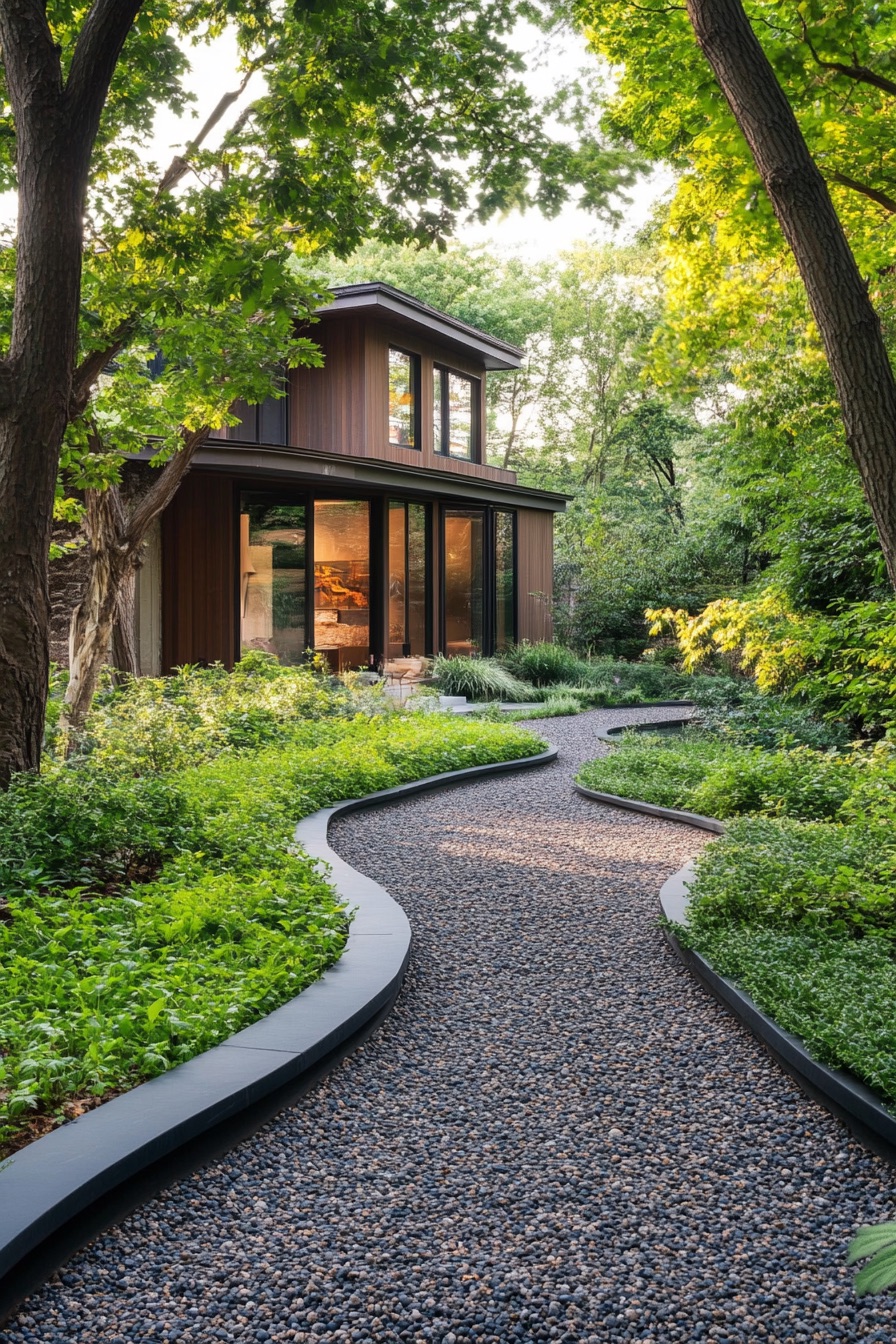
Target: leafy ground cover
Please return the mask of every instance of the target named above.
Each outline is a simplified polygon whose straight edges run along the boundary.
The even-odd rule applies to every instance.
[[[889,740],[841,751],[820,751],[807,746],[772,749],[748,744],[756,724],[740,725],[736,718],[726,733],[689,732],[676,739],[628,733],[610,756],[585,765],[578,778],[590,788],[730,819],[724,836],[710,844],[697,860],[688,927],[674,930],[682,942],[702,954],[721,973],[735,980],[783,1027],[800,1037],[821,1062],[851,1070],[892,1103],[896,1103],[896,744]]]
[[[164,681],[142,680],[105,698],[94,712],[79,756],[67,763],[51,759],[40,777],[20,776],[0,802],[0,1144],[5,1152],[103,1099],[210,1047],[294,996],[339,956],[351,920],[318,866],[292,844],[295,821],[324,805],[441,771],[533,754],[542,744],[514,725],[390,712],[374,692],[331,682],[311,669],[283,669],[257,658],[233,673],[190,670]]]

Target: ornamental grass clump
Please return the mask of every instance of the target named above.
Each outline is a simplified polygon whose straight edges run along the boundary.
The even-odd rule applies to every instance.
[[[564,683],[577,685],[587,673],[587,664],[562,645],[546,642],[532,644],[524,642],[502,653],[501,661],[514,676],[540,688]]]
[[[440,654],[433,662],[432,673],[441,693],[450,696],[463,696],[474,702],[498,699],[511,702],[531,701],[536,698],[532,686],[520,680],[506,667],[495,659],[466,656],[446,657]]]
[[[482,724],[454,718],[358,712],[359,697],[311,668],[274,671],[264,662],[258,671],[184,670],[169,687],[136,683],[101,704],[76,759],[49,761],[41,776],[20,776],[0,799],[0,1127],[0,1155],[112,1092],[153,1076],[221,1041],[300,992],[339,957],[351,918],[318,865],[293,844],[294,825],[302,816],[340,800],[457,768],[519,758],[542,749],[538,739],[511,724]]]

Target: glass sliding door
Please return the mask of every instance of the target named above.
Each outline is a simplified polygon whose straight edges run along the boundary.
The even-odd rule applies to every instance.
[[[428,560],[427,535],[427,508],[424,504],[391,500],[388,509],[388,543],[389,565],[388,590],[388,657],[393,658],[425,656],[427,650]]]
[[[275,654],[283,664],[296,664],[301,661],[307,643],[306,616],[306,507],[254,492],[242,492],[240,508],[240,636],[242,648],[263,650]]]
[[[516,638],[515,565],[515,514],[509,511],[495,510],[495,651],[500,652],[514,643]]]
[[[390,500],[388,510],[388,543],[389,565],[388,588],[388,654],[390,658],[405,657],[409,655],[407,624],[407,590],[408,586],[407,523],[406,504]]]
[[[483,552],[485,513],[481,510],[445,508],[444,517],[444,544],[443,565],[445,653],[450,656],[482,652],[484,631]]]
[[[370,506],[367,501],[347,500],[316,500],[314,506],[314,649],[324,652],[335,672],[370,666]]]
[[[407,503],[408,532],[408,635],[411,656],[424,656],[432,651],[431,624],[429,619],[431,586],[429,574],[429,509],[427,505],[416,503]]]

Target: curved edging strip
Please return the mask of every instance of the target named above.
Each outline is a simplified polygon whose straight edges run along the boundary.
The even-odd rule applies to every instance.
[[[340,859],[327,844],[327,829],[334,818],[356,810],[385,805],[424,792],[552,762],[559,752],[553,747],[535,756],[448,772],[350,800],[311,815],[296,826],[295,837],[311,856],[330,864],[333,885],[355,912],[346,948],[338,962],[291,1001],[219,1045],[58,1128],[0,1163],[0,1315],[23,1296],[19,1268],[83,1213],[108,1198],[177,1151],[287,1088],[315,1079],[345,1055],[371,1025],[389,1009],[401,986],[410,954],[411,930],[405,913],[384,888]],[[45,1264],[44,1275],[58,1264]]]
[[[831,1068],[814,1060],[801,1040],[777,1025],[745,992],[729,979],[719,974],[702,955],[683,946],[668,925],[663,931],[669,943],[687,969],[764,1044],[782,1067],[813,1097],[845,1123],[861,1141],[896,1166],[896,1117],[871,1090],[849,1072]],[[612,806],[722,834],[726,826],[717,819],[590,790],[576,783],[573,788],[581,795]],[[673,925],[686,926],[688,922],[689,886],[695,870],[691,862],[665,882],[659,896],[663,916]],[[599,735],[612,743],[615,739],[604,734]]]
[[[761,1010],[752,998],[729,979],[719,974],[701,954],[682,946],[672,930],[666,927],[664,931],[668,941],[683,963],[770,1051],[782,1066],[814,1099],[818,1100],[848,1125],[859,1138],[891,1163],[896,1164],[896,1115],[885,1106],[873,1091],[847,1071],[834,1069],[820,1063],[812,1057],[801,1040],[779,1026]],[[693,874],[693,866],[689,865],[671,877],[659,892],[663,913],[672,924],[687,924],[688,880]]]
[[[574,782],[573,787],[580,795],[602,803],[661,819],[679,822],[719,834],[724,832],[724,824],[719,820],[686,811],[672,809],[594,790]]]

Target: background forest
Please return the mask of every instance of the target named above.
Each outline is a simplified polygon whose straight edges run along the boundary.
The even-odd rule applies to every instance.
[[[840,604],[885,596],[887,579],[869,511],[847,449],[831,380],[797,280],[782,267],[711,268],[700,242],[681,230],[676,206],[663,208],[630,245],[580,243],[551,261],[532,262],[495,250],[453,244],[447,251],[371,244],[321,272],[330,283],[383,279],[526,350],[520,371],[490,377],[489,461],[518,471],[521,482],[570,494],[568,511],[558,519],[555,582],[557,637],[579,651],[636,658],[648,639],[647,608],[670,608],[696,613],[715,600],[771,590],[796,611],[827,613]]]

